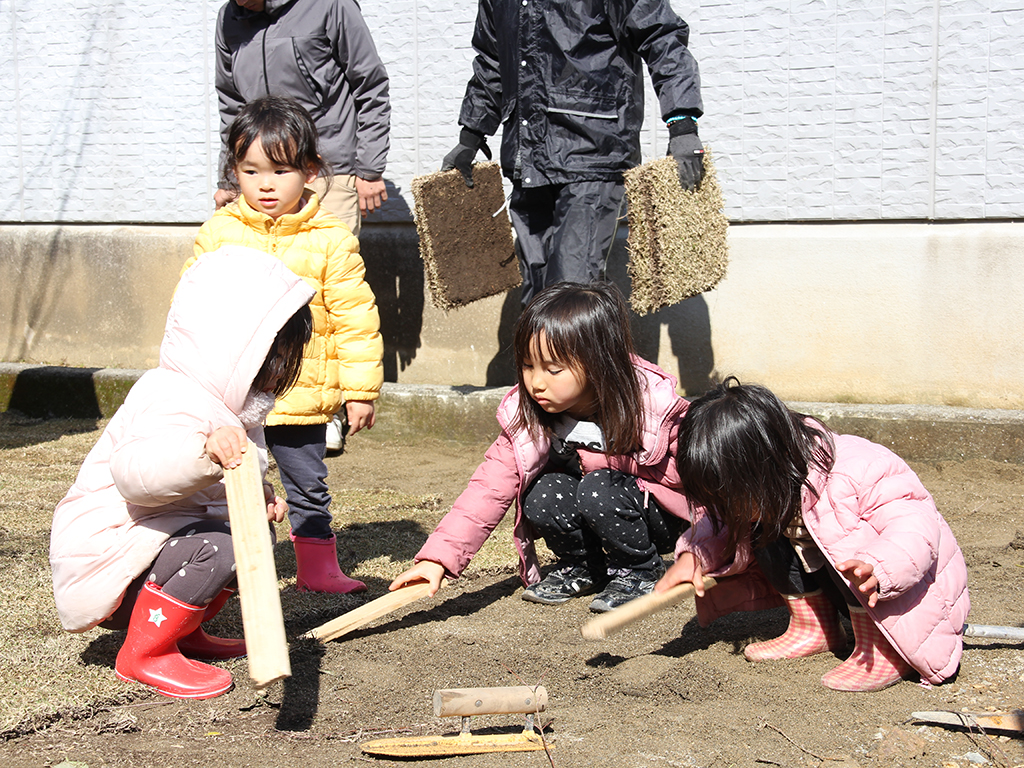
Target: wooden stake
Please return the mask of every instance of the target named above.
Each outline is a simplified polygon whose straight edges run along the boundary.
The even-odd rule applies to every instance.
[[[303,637],[326,642],[337,638],[397,609],[428,595],[431,585],[427,582],[416,582],[384,595],[305,633]]]
[[[651,593],[630,601],[612,611],[602,614],[586,623],[580,631],[585,639],[603,639],[629,625],[665,608],[672,606],[692,596],[695,592],[693,584],[685,583],[677,585],[662,593]],[[713,577],[704,577],[704,588],[709,589],[717,583]]]
[[[289,655],[267,514],[267,504],[260,470],[258,448],[250,441],[240,466],[224,472],[242,615],[250,675],[258,689],[291,675]]]

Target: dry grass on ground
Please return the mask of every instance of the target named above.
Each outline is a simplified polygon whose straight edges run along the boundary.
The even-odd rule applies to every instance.
[[[73,482],[81,463],[105,425],[92,420],[36,420],[0,412],[0,568],[0,603],[6,607],[0,627],[0,700],[0,734],[14,736],[34,730],[64,714],[87,714],[99,706],[129,702],[143,693],[139,687],[117,681],[110,665],[124,634],[98,629],[75,635],[62,630],[54,607],[48,559],[49,533],[53,509]],[[347,573],[366,582],[373,594],[380,594],[394,577],[403,571],[447,507],[437,494],[412,495],[392,490],[332,487],[341,561]],[[278,544],[275,553],[285,619],[289,637],[327,621],[365,602],[363,596],[306,595],[295,590],[295,563],[292,547]],[[476,572],[515,568],[514,554],[507,545],[507,536],[492,537],[473,563]],[[215,624],[225,636],[241,636],[241,622],[237,601],[232,601]],[[277,526],[278,541],[287,541],[287,523]]]

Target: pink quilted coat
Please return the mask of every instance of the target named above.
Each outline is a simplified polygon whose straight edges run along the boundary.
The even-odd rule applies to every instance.
[[[169,313],[160,350],[159,368],[146,372],[136,383],[86,459],[73,486],[56,508],[51,532],[50,559],[57,610],[65,630],[83,632],[109,617],[120,604],[127,585],[149,567],[170,535],[194,521],[228,518],[221,468],[205,456],[206,437],[219,426],[243,426],[237,415],[281,325],[313,296],[314,290],[274,258],[245,248],[229,247],[204,255],[181,279]],[[247,432],[260,451],[262,469],[266,471],[266,452],[261,425]]]
[[[516,507],[514,534],[515,545],[520,557],[520,575],[525,585],[539,581],[540,576],[531,527],[522,516],[519,502],[523,492],[547,464],[550,445],[546,436],[535,439],[523,431],[512,434],[510,427],[518,408],[518,388],[513,388],[503,399],[496,413],[502,432],[488,450],[483,461],[474,473],[467,487],[415,557],[416,561],[429,560],[441,564],[451,578],[458,577],[512,505]],[[654,497],[665,510],[688,519],[688,504],[680,491],[675,456],[679,423],[687,407],[687,402],[675,393],[676,380],[656,366],[639,358],[634,358],[644,389],[643,448],[638,454],[612,455],[580,449],[579,453],[584,473],[608,467],[638,477],[640,487]]]
[[[908,464],[884,447],[852,435],[835,435],[835,465],[827,477],[813,476],[812,483],[821,492],[817,500],[805,490],[802,514],[805,526],[831,564],[855,558],[870,563],[879,582],[879,601],[873,609],[863,605],[882,632],[905,659],[929,682],[939,683],[957,671],[962,653],[962,629],[970,608],[965,561],[950,528],[937,509],[932,498]],[[680,538],[677,552],[693,551],[709,575],[741,574],[736,579],[726,579],[697,602],[702,625],[733,610],[762,608],[776,603],[777,595],[765,595],[763,577],[756,569],[747,570],[753,557],[748,545],[740,548],[730,563],[723,559],[722,536],[713,537],[709,520],[701,516],[690,531]]]

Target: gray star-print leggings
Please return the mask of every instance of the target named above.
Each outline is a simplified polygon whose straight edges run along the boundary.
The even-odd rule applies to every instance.
[[[647,495],[639,488],[636,477],[619,471],[603,469],[588,473],[581,478],[561,472],[547,472],[535,479],[524,495],[523,513],[559,560],[565,563],[587,564],[596,578],[604,578],[606,574],[626,570],[652,571],[661,564],[660,552],[670,552],[686,522],[662,509],[651,495]]]
[[[235,561],[229,524],[222,520],[211,520],[191,524],[173,534],[164,545],[151,566],[130,584],[120,605],[113,615],[99,625],[108,629],[122,630],[127,628],[137,598],[147,580],[157,584],[169,595],[186,604],[199,607],[207,605],[225,588],[235,588]]]

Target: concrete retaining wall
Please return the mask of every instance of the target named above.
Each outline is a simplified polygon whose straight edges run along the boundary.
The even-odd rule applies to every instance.
[[[746,381],[765,384],[790,401],[909,403],[980,408],[1024,409],[1024,225],[1019,223],[877,224],[734,225],[730,231],[731,257],[727,276],[716,290],[633,322],[640,352],[679,378],[683,394],[704,392],[711,380],[734,374]],[[0,360],[75,367],[147,369],[156,365],[165,315],[181,264],[189,254],[196,227],[0,225]],[[367,277],[378,298],[386,347],[385,379],[404,384],[499,386],[514,381],[507,351],[519,306],[518,293],[488,299],[445,315],[430,305],[413,225],[396,224],[367,227],[362,238]],[[609,275],[628,291],[624,239],[609,263]]]

